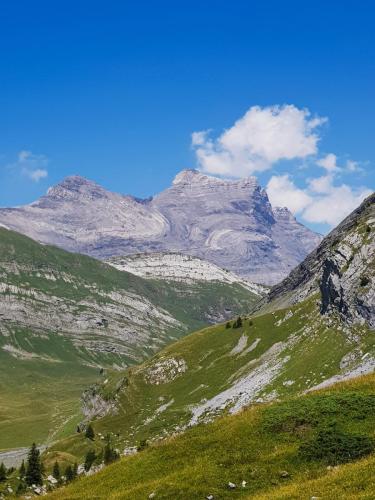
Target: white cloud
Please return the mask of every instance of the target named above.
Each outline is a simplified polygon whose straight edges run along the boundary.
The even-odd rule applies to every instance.
[[[332,188],[333,179],[332,175],[328,174],[320,177],[308,179],[308,183],[309,187],[312,192],[317,193],[326,194],[330,192]]]
[[[358,162],[351,160],[347,160],[346,165],[346,170],[350,172],[362,172],[363,170],[360,166]]]
[[[273,206],[286,206],[295,214],[300,212],[308,206],[312,202],[312,198],[303,190],[296,187],[289,175],[282,175],[280,176],[272,176],[268,183],[266,188],[270,201]]]
[[[330,153],[323,158],[317,161],[317,165],[325,169],[329,172],[337,172],[341,170],[337,165],[337,156],[334,154]]]
[[[311,223],[325,223],[332,227],[336,226],[340,222],[364,200],[368,196],[373,192],[370,189],[363,187],[355,189],[345,184],[338,186],[333,185],[333,175],[328,175],[313,179],[308,179],[308,185],[304,190],[297,187],[288,175],[282,175],[280,176],[273,176],[268,183],[267,188],[267,192],[272,205],[277,206],[286,206],[295,214],[299,213],[304,221]]]
[[[47,164],[48,166],[48,158],[44,155],[39,155],[33,154],[31,151],[23,150],[18,153],[17,161],[9,165],[7,167],[20,172],[20,174],[28,178],[34,182],[38,182],[42,179],[48,176]]]
[[[319,139],[316,129],[325,122],[327,118],[313,117],[308,109],[299,109],[293,105],[262,107],[257,106],[251,107],[244,116],[237,121],[232,127],[225,131],[216,139],[210,139],[210,131],[193,132],[192,137],[192,145],[195,150],[200,169],[208,173],[231,177],[241,177],[269,169],[273,165],[280,160],[285,159],[289,160],[305,158],[317,153],[317,146]]]
[[[23,173],[27,176],[32,180],[36,182],[39,182],[40,179],[45,178],[48,176],[48,172],[46,169],[42,169],[30,170],[25,169]]]

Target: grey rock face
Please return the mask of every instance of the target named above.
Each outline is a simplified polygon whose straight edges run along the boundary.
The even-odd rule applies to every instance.
[[[39,241],[57,245],[69,250],[88,254],[105,260],[113,256],[145,252],[179,252],[203,258],[238,275],[259,283],[272,284],[281,280],[320,242],[321,237],[297,222],[287,208],[272,208],[266,193],[253,177],[236,181],[229,181],[207,176],[193,170],[185,170],[176,176],[171,187],[149,200],[139,200],[132,197],[109,192],[92,182],[77,176],[69,177],[48,191],[46,195],[30,205],[8,209],[0,209],[0,224],[29,236]]]
[[[375,283],[374,279],[375,259],[375,193],[370,196],[334,230],[326,237],[316,249],[279,284],[273,287],[268,297],[268,301],[273,302],[280,301],[280,305],[290,305],[314,294],[320,293],[321,314],[336,312],[347,322],[362,323],[366,322],[371,328],[375,328]]]

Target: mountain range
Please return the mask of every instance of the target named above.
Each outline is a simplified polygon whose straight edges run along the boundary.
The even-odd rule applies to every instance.
[[[150,199],[143,200],[110,192],[93,182],[78,176],[69,177],[48,190],[47,194],[29,205],[18,207],[0,209],[0,224],[43,243],[57,245],[67,250],[86,254],[105,260],[115,256],[148,252],[176,252],[199,257],[251,281],[264,284],[274,284],[282,279],[319,244],[321,237],[298,222],[287,208],[272,207],[265,191],[260,186],[255,177],[232,181],[207,176],[195,170],[184,170],[178,174],[169,188]]]

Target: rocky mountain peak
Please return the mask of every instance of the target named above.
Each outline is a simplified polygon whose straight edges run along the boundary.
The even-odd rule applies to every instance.
[[[106,197],[107,195],[107,191],[95,182],[78,175],[73,175],[65,178],[59,183],[49,188],[46,195],[46,198],[57,200],[77,200],[80,198],[88,198],[92,199]]]
[[[0,209],[0,224],[27,235],[39,241],[60,246],[68,250],[87,254],[104,259],[142,252],[179,252],[201,258],[257,283],[274,284],[287,275],[321,240],[320,236],[298,223],[287,209],[272,209],[267,194],[254,177],[235,180],[229,180],[206,175],[196,170],[184,170],[176,176],[171,186],[146,202],[108,191],[94,182],[77,175],[71,176],[49,189],[47,194],[30,205],[10,209]]]

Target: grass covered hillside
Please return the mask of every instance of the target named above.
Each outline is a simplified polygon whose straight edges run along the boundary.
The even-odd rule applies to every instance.
[[[157,499],[186,498],[193,499],[206,498],[211,494],[213,498],[296,499],[316,497],[327,499],[369,499],[375,497],[375,479],[372,473],[375,463],[374,447],[375,411],[375,375],[369,375],[357,379],[338,384],[327,389],[296,397],[285,398],[282,402],[256,405],[235,415],[221,418],[212,423],[195,426],[184,433],[158,444],[154,444],[133,456],[124,458],[92,476],[79,479],[68,486],[57,491],[51,498],[68,499],[135,499],[153,498]]]
[[[215,282],[211,283],[199,282],[186,286],[182,283],[170,283],[160,280],[147,280],[119,270],[87,256],[69,253],[57,248],[40,244],[26,237],[0,227],[0,449],[29,445],[32,440],[43,442],[72,433],[82,416],[79,399],[83,389],[97,381],[103,380],[112,371],[142,361],[165,345],[195,329],[226,316],[243,312],[259,297],[239,284]],[[99,377],[100,368],[106,369]]]
[[[238,326],[233,322],[210,327],[190,335],[167,347],[148,361],[109,378],[107,383],[86,393],[85,403],[91,410],[95,431],[104,435],[111,433],[113,443],[121,452],[143,440],[151,440],[178,432],[194,424],[210,420],[221,414],[236,412],[248,404],[267,401],[300,393],[323,384],[372,370],[375,354],[375,338],[365,325],[349,329],[337,318],[320,317],[318,301],[314,298],[291,308],[251,318],[242,318],[242,326]],[[89,445],[82,434],[76,434],[51,446],[49,453],[68,453],[72,462],[83,459]],[[103,401],[111,405],[111,411],[103,418],[95,418],[95,406],[101,407]]]

